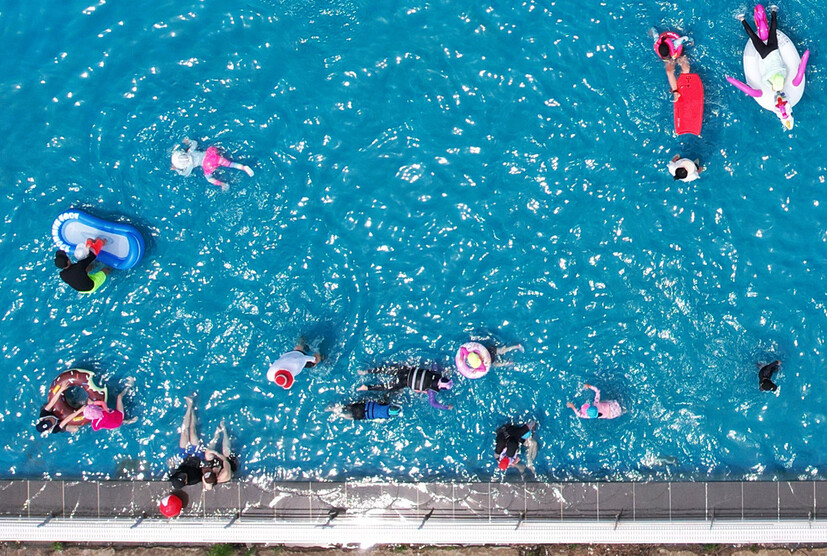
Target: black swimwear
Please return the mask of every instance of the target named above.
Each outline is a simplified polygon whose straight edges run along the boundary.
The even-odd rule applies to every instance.
[[[776,12],[773,10],[771,17],[771,21],[767,43],[764,44],[745,19],[741,21],[754,47],[762,59],[765,59],[767,55],[778,49],[777,28],[777,19]]]
[[[496,432],[496,439],[495,452],[498,456],[506,449],[506,456],[510,458],[514,457],[521,444],[526,441],[521,437],[531,430],[527,425],[502,425]]]
[[[759,387],[761,391],[774,391],[777,389],[777,385],[772,382],[772,376],[778,369],[780,365],[780,361],[775,361],[762,367],[759,371]]]
[[[186,474],[187,483],[186,486],[190,486],[196,484],[200,484],[202,475],[200,470],[202,464],[202,460],[196,456],[191,455],[184,459],[184,460],[172,474],[174,476],[181,472]]]
[[[88,256],[82,260],[70,265],[70,266],[60,272],[60,276],[63,281],[79,292],[88,292],[94,289],[94,283],[88,274],[88,268],[96,258],[95,254],[91,252]]]
[[[50,420],[53,420],[54,424],[53,428],[51,429],[51,433],[55,433],[64,432],[65,430],[60,427],[60,421],[54,412],[53,412],[44,408],[41,408],[39,418],[41,419],[46,418],[50,418]]]
[[[431,370],[418,367],[403,366],[398,368],[396,372],[396,383],[389,385],[374,385],[368,386],[368,390],[393,391],[408,387],[417,392],[425,392],[428,390],[439,391],[439,381],[442,377],[442,375]],[[369,372],[379,372],[377,369]]]

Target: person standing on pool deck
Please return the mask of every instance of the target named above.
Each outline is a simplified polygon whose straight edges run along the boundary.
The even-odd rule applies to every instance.
[[[774,373],[777,372],[781,364],[778,360],[761,367],[759,371],[759,387],[761,391],[777,391],[777,385],[771,380]]]
[[[700,178],[699,174],[704,171],[704,167],[699,165],[699,159],[693,161],[676,154],[667,165],[667,169],[672,176],[674,180],[679,180],[685,182],[691,182]]]
[[[197,433],[193,405],[193,399],[189,397],[184,397],[187,407],[181,427],[179,443],[179,454],[183,459],[182,463],[172,472],[169,479],[175,489],[180,489],[187,486],[201,483],[202,479],[201,466],[205,456]]]
[[[438,367],[434,364],[430,370],[419,367],[409,366],[392,366],[385,368],[372,369],[366,373],[378,374],[391,372],[397,374],[395,383],[388,385],[362,385],[356,390],[361,391],[386,391],[393,392],[409,386],[415,393],[427,393],[430,405],[436,409],[445,410],[453,410],[452,404],[444,405],[437,402],[435,394],[441,390],[450,390],[453,386],[453,380],[437,372]],[[363,372],[359,374],[367,374]]]
[[[96,291],[102,286],[112,269],[104,266],[99,270],[90,273],[89,269],[107,240],[99,238],[94,240],[88,239],[86,244],[90,252],[85,258],[73,264],[64,250],[58,250],[55,255],[55,265],[61,269],[60,278],[78,292],[83,293],[92,293]]]
[[[567,407],[571,408],[578,417],[586,419],[593,419],[597,418],[604,419],[613,419],[622,415],[622,409],[618,402],[614,400],[604,401],[600,399],[601,394],[599,389],[589,384],[584,384],[583,389],[591,389],[596,393],[593,402],[583,404],[579,411],[572,402],[567,402]]]
[[[125,415],[123,403],[123,398],[125,395],[134,384],[134,378],[130,377],[126,379],[126,385],[122,392],[117,396],[115,410],[109,409],[105,401],[101,400],[87,403],[84,409],[83,414],[85,419],[89,420],[93,430],[96,431],[103,429],[116,429],[123,424],[131,424],[137,422],[137,417],[125,420]]]
[[[238,467],[238,458],[232,453],[229,439],[224,420],[222,420],[213,437],[208,448],[204,449],[205,459],[205,463],[201,470],[203,486],[205,490],[210,490],[216,485],[229,482],[236,471]],[[223,438],[221,444],[221,454],[215,450],[222,434]]]
[[[317,353],[310,357],[307,353],[309,349],[301,339],[293,350],[284,354],[275,362],[269,368],[266,375],[268,380],[275,383],[282,388],[286,390],[290,389],[294,383],[295,377],[299,376],[305,368],[312,368],[322,360],[321,354]]]
[[[212,175],[220,167],[228,167],[244,171],[250,178],[254,175],[253,170],[248,166],[230,161],[222,156],[215,146],[210,146],[205,152],[197,149],[198,145],[196,141],[185,138],[182,143],[187,147],[185,151],[175,146],[171,156],[172,170],[184,177],[188,177],[196,167],[201,166],[205,177],[211,184],[221,187],[222,191],[226,191],[230,188],[227,183],[219,180]]]

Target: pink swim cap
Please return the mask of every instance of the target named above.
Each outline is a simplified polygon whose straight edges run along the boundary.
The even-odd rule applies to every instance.
[[[94,421],[103,417],[103,411],[100,406],[92,404],[84,406],[83,414],[84,418],[91,421]]]

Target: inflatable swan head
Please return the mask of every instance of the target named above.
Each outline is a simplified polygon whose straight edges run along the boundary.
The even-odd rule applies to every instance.
[[[786,95],[782,92],[776,93],[775,106],[775,112],[781,121],[786,130],[792,130],[794,126],[794,119],[792,113],[792,107],[786,98]]]

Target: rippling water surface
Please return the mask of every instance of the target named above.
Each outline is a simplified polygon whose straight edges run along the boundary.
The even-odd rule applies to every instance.
[[[7,4],[0,19],[0,97],[4,105],[0,212],[2,216],[2,363],[9,386],[0,407],[0,477],[162,476],[176,448],[183,396],[195,392],[204,437],[225,417],[248,478],[333,479],[372,477],[414,480],[495,478],[493,429],[507,420],[539,419],[539,479],[824,477],[825,250],[822,61],[816,41],[825,1],[781,2],[780,26],[800,48],[813,47],[806,94],[795,110],[796,130],[787,134],[775,117],[723,81],[726,74],[741,77],[740,54],[746,39],[733,15],[753,6],[735,2],[635,2],[301,1],[98,3],[48,0]],[[403,394],[404,418],[385,423],[335,422],[323,409],[332,402],[357,400],[358,370],[386,361],[451,361],[458,345],[470,337],[526,345],[513,366],[474,381],[463,379],[441,400],[456,410],[438,413],[420,396]],[[52,261],[51,222],[70,206],[137,224],[148,241],[142,265],[113,275],[99,294],[84,298],[60,283]],[[128,408],[142,423],[115,431],[39,438],[31,425],[53,376],[72,365],[98,370],[115,393],[126,376],[138,378]],[[680,29],[696,39],[689,55],[707,90],[703,137],[676,138],[665,77],[645,32],[651,27]],[[203,140],[256,169],[254,179],[232,171],[230,192],[223,193],[199,177],[180,178],[168,170],[171,147],[186,136]],[[287,393],[265,382],[267,363],[291,347],[302,333],[328,357]],[[564,406],[588,381],[625,406],[626,415],[612,422],[580,422]],[[671,181],[664,163],[678,152],[702,159],[709,169],[691,185]],[[762,395],[757,388],[756,361],[783,360],[778,393]]]

